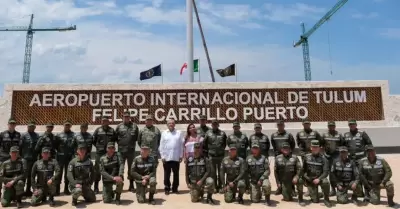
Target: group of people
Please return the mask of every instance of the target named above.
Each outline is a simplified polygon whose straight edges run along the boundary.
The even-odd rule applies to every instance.
[[[363,203],[380,204],[380,189],[386,189],[388,205],[393,207],[394,185],[390,180],[392,173],[389,164],[382,158],[377,156],[369,136],[364,132],[357,129],[356,120],[349,120],[349,132],[340,135],[335,129],[335,121],[328,122],[328,131],[322,135],[311,129],[311,121],[303,120],[303,130],[296,134],[296,138],[286,130],[284,121],[277,121],[277,131],[269,137],[262,133],[262,124],[254,123],[254,134],[248,137],[240,131],[240,123],[233,123],[233,133],[227,137],[225,132],[219,129],[219,121],[211,120],[211,127],[207,126],[207,119],[205,115],[200,116],[198,128],[193,123],[188,125],[186,133],[176,129],[174,120],[167,120],[167,129],[162,132],[153,124],[153,116],[147,115],[144,128],[140,129],[132,122],[130,113],[125,111],[122,123],[112,128],[108,117],[103,116],[101,125],[91,135],[88,131],[88,124],[82,124],[78,133],[71,131],[72,121],[65,121],[63,131],[57,134],[53,133],[54,124],[47,124],[45,132],[41,135],[35,132],[35,121],[30,122],[27,126],[27,132],[22,134],[15,130],[17,122],[11,118],[8,122],[8,130],[0,133],[0,184],[4,189],[2,195],[0,187],[1,205],[7,208],[14,200],[19,208],[24,196],[31,197],[31,205],[37,205],[46,202],[54,206],[54,197],[60,195],[60,185],[64,179],[64,195],[72,195],[72,205],[77,205],[80,195],[87,202],[94,202],[99,191],[99,183],[102,179],[102,194],[104,203],[121,204],[121,194],[124,184],[125,162],[128,168],[129,191],[136,193],[138,203],[146,203],[155,204],[154,198],[157,183],[156,174],[158,164],[162,163],[164,171],[164,190],[166,195],[179,192],[179,170],[181,162],[184,161],[187,186],[190,190],[191,202],[197,202],[203,199],[210,204],[214,204],[213,194],[218,193],[224,194],[224,200],[228,203],[236,201],[243,205],[243,194],[248,192],[253,203],[259,203],[264,195],[266,205],[271,205],[271,189],[270,174],[274,172],[277,188],[275,195],[282,195],[284,201],[292,201],[296,195],[300,205],[305,206],[304,196],[310,196],[311,202],[320,202],[319,186],[322,190],[323,202],[327,207],[331,207],[330,196],[336,196],[338,203],[344,204],[350,202],[347,191],[352,190],[351,201],[359,205],[358,197],[364,197]],[[95,162],[93,165],[90,154],[93,145],[96,149]],[[269,157],[274,157],[275,165],[271,171]],[[135,155],[136,143],[140,146],[140,155]],[[298,156],[293,153],[296,143],[300,151]],[[270,156],[269,151],[272,144],[274,154]],[[225,151],[227,145],[230,149],[227,157]],[[172,171],[173,179],[172,185],[169,179]],[[307,187],[307,191],[303,194],[303,186]]]

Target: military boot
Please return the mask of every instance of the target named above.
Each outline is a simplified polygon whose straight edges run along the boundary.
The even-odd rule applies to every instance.
[[[336,196],[336,190],[334,186],[331,186],[331,190],[329,196],[332,196],[330,197],[335,196]]]
[[[52,208],[53,207],[55,206],[54,197],[53,196],[49,196],[49,204]]]
[[[68,188],[68,186],[66,183],[64,186],[64,195],[70,195],[71,194]]]
[[[134,184],[133,180],[128,181],[130,182],[129,186],[129,190],[130,192],[134,192],[135,191]]]
[[[394,207],[395,205],[394,199],[393,201],[394,196],[388,196],[387,198],[388,202],[388,206],[390,207]]]
[[[267,206],[271,206],[271,204],[270,195],[266,195],[265,198],[265,203]]]
[[[77,199],[74,199],[73,197],[72,202],[72,206],[76,206],[77,204]]]
[[[208,203],[212,205],[214,205],[215,204],[212,198],[212,194],[208,193],[210,194],[207,194],[206,204],[207,203]]]
[[[154,194],[155,193],[149,193],[149,204],[154,205],[155,205]]]
[[[94,185],[94,191],[97,195],[99,193],[99,189],[98,186],[99,182],[95,182]]]
[[[359,204],[357,195],[356,194],[352,194],[351,199],[352,203],[358,205]]]
[[[282,193],[282,187],[278,187],[276,191],[275,190],[275,195],[281,195]]]
[[[240,194],[239,193],[238,198],[237,200],[239,204],[244,204],[243,195],[244,194]]]
[[[120,198],[121,194],[116,194],[115,200],[115,204],[118,205],[122,204],[121,203]]]
[[[324,205],[329,208],[332,207],[331,200],[330,202],[329,195],[326,195],[324,198]]]
[[[22,208],[22,195],[18,195],[16,198],[16,207],[18,208]]]
[[[306,205],[303,198],[303,194],[300,194],[299,192],[298,197],[298,201],[299,205],[305,207],[303,206],[307,206]]]

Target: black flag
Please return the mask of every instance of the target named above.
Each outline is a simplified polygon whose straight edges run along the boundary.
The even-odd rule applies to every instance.
[[[220,69],[216,70],[217,72],[221,77],[234,76],[236,75],[236,66],[235,64],[231,64],[231,65],[223,69]]]

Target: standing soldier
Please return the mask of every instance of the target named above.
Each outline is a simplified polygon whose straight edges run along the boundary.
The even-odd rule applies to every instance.
[[[39,138],[37,143],[35,147],[35,151],[36,153],[40,153],[43,148],[46,147],[50,148],[50,152],[51,156],[50,157],[54,159],[56,158],[56,151],[55,140],[55,136],[52,132],[54,128],[54,124],[52,123],[50,123],[46,125],[46,130]],[[41,159],[41,155],[39,155],[39,159]]]
[[[100,158],[104,155],[106,154],[106,147],[109,141],[110,142],[115,142],[116,140],[116,134],[115,130],[111,127],[108,125],[110,124],[109,117],[105,116],[102,116],[102,125],[95,130],[93,134],[93,144],[96,148],[96,155],[94,171],[95,170],[94,191],[95,193],[99,193],[99,189],[98,186],[100,179],[101,181],[100,166]]]
[[[227,139],[227,146],[230,147],[230,145],[235,145],[233,146],[237,148],[237,154],[240,158],[245,159],[247,156],[247,149],[249,145],[249,141],[246,135],[240,131],[240,123],[238,122],[234,122],[233,125],[233,134],[230,135]]]
[[[27,132],[22,134],[21,136],[20,145],[19,145],[21,152],[21,157],[26,160],[27,169],[27,173],[26,177],[27,181],[26,190],[24,195],[27,197],[31,197],[32,196],[31,185],[31,173],[33,165],[37,159],[38,152],[37,154],[35,151],[35,147],[37,142],[39,138],[39,134],[35,132],[35,127],[36,129],[35,123],[36,122],[32,121],[28,123]]]
[[[217,120],[213,120],[212,123],[212,130],[209,130],[206,134],[203,143],[203,149],[206,153],[207,151],[208,156],[211,160],[212,164],[212,171],[211,176],[216,184],[216,192],[224,192],[221,190],[222,184],[219,177],[221,163],[223,158],[224,158],[226,145],[227,143],[227,137],[225,132],[219,129],[219,123]]]
[[[56,188],[56,195],[60,195],[60,190],[61,180],[63,177],[64,181],[64,194],[66,195],[70,195],[70,191],[68,189],[69,181],[68,183],[67,173],[68,165],[69,163],[72,159],[74,155],[73,140],[75,134],[71,129],[72,124],[71,121],[67,120],[64,123],[64,130],[55,136],[55,144],[57,152],[57,161],[60,167],[60,176],[59,181]]]
[[[233,144],[229,144],[229,156],[224,158],[221,164],[220,175],[221,181],[224,186],[225,193],[224,198],[226,203],[232,203],[235,199],[236,193],[238,190],[238,196],[237,200],[239,204],[243,204],[243,195],[245,191],[246,187],[246,183],[244,179],[244,175],[246,174],[246,164],[244,159],[238,156],[237,151],[237,145]],[[224,178],[226,174],[226,179]]]
[[[19,158],[19,146],[12,146],[10,149],[10,159],[3,162],[0,168],[0,176],[1,184],[4,184],[4,194],[1,199],[1,203],[2,207],[8,207],[13,199],[17,204],[17,208],[22,208],[22,197],[24,193],[25,181],[26,176],[25,175],[27,171],[26,167],[26,163],[24,159]]]
[[[208,126],[207,125],[207,119],[206,115],[200,115],[199,120],[199,127],[197,129],[197,134],[203,138],[205,137],[206,133],[210,130],[212,129]]]
[[[271,143],[274,150],[275,157],[281,154],[282,144],[285,143],[285,142],[289,144],[291,150],[293,151],[295,148],[296,143],[294,138],[293,135],[285,130],[285,124],[283,120],[279,120],[277,123],[277,132],[273,133],[271,136]]]
[[[93,136],[88,131],[87,133],[88,128],[88,124],[86,123],[80,125],[80,132],[76,133],[73,139],[73,144],[72,144],[74,151],[75,155],[77,155],[77,152],[79,144],[87,145],[86,146],[87,154],[91,159],[91,154],[93,142]]]
[[[329,121],[328,124],[328,132],[324,133],[321,138],[321,144],[324,149],[324,155],[327,159],[329,163],[329,168],[331,168],[334,160],[338,158],[339,156],[339,147],[345,145],[345,142],[343,136],[337,131],[336,130],[336,126],[335,121]],[[335,190],[336,181],[335,183],[333,178],[332,180],[332,175],[329,175],[330,185],[331,183],[331,189],[330,196],[335,196],[336,194],[336,188]]]
[[[250,196],[252,203],[256,203],[260,202],[262,194],[265,196],[265,201],[266,205],[271,206],[270,196],[271,190],[270,180],[269,182],[270,171],[268,158],[262,155],[261,156],[259,144],[253,142],[251,151],[252,155],[248,156],[246,160],[248,166],[247,171],[250,177],[250,190],[251,188]]]
[[[161,133],[159,129],[153,125],[153,116],[151,115],[147,115],[146,118],[146,123],[144,128],[139,131],[139,135],[137,141],[140,148],[145,143],[148,147],[149,145],[150,152],[150,156],[155,160],[156,166],[157,168],[158,164],[158,151],[160,143],[161,137]]]
[[[262,132],[262,126],[260,123],[256,123],[255,125],[254,123],[254,131],[256,132],[249,137],[249,143],[248,150],[250,150],[251,145],[254,143],[258,143],[260,146],[261,154],[267,157],[269,156],[270,145],[270,141],[268,137],[268,136],[263,133]],[[245,159],[247,158],[242,158]]]
[[[86,149],[87,145],[79,144],[77,153],[78,155],[76,158],[72,159],[68,166],[67,177],[69,181],[69,187],[71,191],[72,195],[72,206],[77,206],[77,199],[82,195],[86,202],[92,203],[96,201],[96,197],[94,191],[90,188],[94,180],[94,167],[92,162],[86,153]]]
[[[318,192],[318,186],[320,186],[323,192],[325,206],[330,207],[332,206],[329,197],[329,181],[327,178],[330,170],[329,168],[329,164],[327,160],[320,152],[320,144],[318,140],[312,140],[310,144],[311,148],[311,153],[306,154],[303,159],[304,180],[310,194],[311,202],[318,203],[320,198]]]
[[[137,125],[136,124],[131,122],[131,119],[130,112],[125,112],[123,116],[123,123],[119,124],[116,128],[117,139],[118,145],[118,150],[122,158],[123,162],[123,167],[124,167],[126,160],[128,164],[128,171],[129,187],[129,191],[133,192],[134,188],[133,179],[130,174],[131,167],[134,157],[135,159],[135,154],[136,150],[135,150],[138,137],[139,133],[139,129]]]
[[[302,169],[300,161],[296,155],[292,154],[289,143],[284,141],[281,145],[281,154],[276,157],[275,160],[274,172],[277,183],[278,188],[282,191],[284,201],[293,201],[293,191],[294,185],[297,185],[298,195],[298,201],[301,206],[305,206],[305,203],[303,199],[303,181],[301,177],[302,173]]]
[[[358,169],[356,165],[348,156],[348,148],[342,145],[339,149],[340,154],[339,158],[335,159],[331,166],[331,170],[330,175],[331,179],[335,182],[335,186],[337,189],[337,202],[340,204],[346,204],[349,202],[348,197],[348,190],[352,190],[353,192],[351,199],[352,199],[353,203],[357,204],[357,194],[361,192],[362,188],[359,182],[359,174]]]
[[[201,149],[201,143],[194,143],[194,155],[192,158],[191,156],[186,159],[185,170],[186,182],[187,186],[190,190],[191,200],[193,202],[198,202],[203,196],[204,192],[208,193],[207,194],[207,200],[206,198],[207,203],[214,204],[212,197],[215,187],[214,180],[209,176],[211,172],[211,164],[210,160],[206,157],[202,156]]]
[[[45,201],[49,195],[50,206],[54,206],[54,197],[56,194],[56,186],[58,183],[58,179],[62,177],[60,171],[60,167],[55,159],[50,159],[50,148],[44,147],[41,154],[42,159],[35,162],[32,169],[31,179],[33,191],[34,191],[31,201],[31,205],[36,206]]]
[[[366,192],[364,202],[370,202],[375,205],[380,204],[380,189],[386,189],[386,193],[389,207],[394,207],[395,205],[393,198],[394,198],[394,184],[390,180],[392,176],[392,171],[390,166],[384,158],[377,156],[373,146],[371,145],[366,145],[365,148],[367,153],[367,157],[362,159],[359,163],[360,179],[363,183]]]
[[[311,129],[311,122],[307,119],[306,118],[303,122],[303,130],[297,133],[296,138],[298,147],[299,147],[301,157],[304,158],[306,154],[309,154],[311,149],[311,141],[313,140],[317,140],[320,145],[321,138],[320,134],[318,132]]]
[[[350,131],[344,134],[344,139],[349,152],[349,156],[358,166],[358,161],[366,156],[365,151],[365,146],[368,145],[372,145],[372,142],[370,138],[367,133],[358,129],[356,120],[352,119],[351,118],[348,122],[349,127]]]
[[[138,203],[145,203],[146,197],[146,192],[149,191],[149,204],[155,205],[154,195],[156,191],[156,184],[157,186],[156,175],[157,163],[155,158],[149,155],[150,153],[149,147],[144,143],[141,147],[141,155],[135,158],[131,167],[131,174],[134,179],[136,183],[136,189],[137,187],[136,195]],[[146,188],[149,186],[149,189]]]
[[[107,154],[100,158],[100,171],[102,176],[103,182],[103,203],[112,203],[114,196],[113,185],[116,184],[115,197],[115,201],[116,205],[120,205],[120,198],[123,188],[124,164],[123,159],[120,154],[115,152],[115,145],[112,141],[107,144]]]

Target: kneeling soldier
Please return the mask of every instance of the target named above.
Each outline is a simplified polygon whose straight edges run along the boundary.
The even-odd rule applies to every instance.
[[[10,148],[10,159],[2,163],[0,170],[0,178],[1,182],[0,183],[4,184],[4,192],[2,197],[1,202],[2,207],[8,207],[13,199],[17,204],[17,208],[21,208],[21,203],[22,197],[24,193],[25,181],[25,175],[27,171],[26,164],[25,160],[19,157],[19,150],[18,146],[14,146]]]
[[[123,184],[124,166],[123,160],[119,153],[115,153],[115,145],[112,141],[107,144],[107,151],[106,155],[102,156],[100,159],[100,171],[102,176],[103,182],[103,203],[112,203],[114,196],[113,185],[116,184],[115,197],[115,202],[118,206],[120,203],[120,198],[123,188],[124,182]]]
[[[366,202],[370,201],[372,204],[376,205],[380,204],[380,189],[386,189],[388,204],[391,207],[396,206],[393,200],[394,196],[394,185],[390,178],[392,177],[392,173],[390,165],[388,164],[386,160],[376,155],[373,145],[366,145],[365,149],[367,153],[367,157],[360,160],[359,164],[360,178],[366,190],[366,196],[364,201]]]
[[[340,204],[346,204],[349,202],[348,197],[348,190],[353,190],[352,199],[353,203],[358,204],[357,200],[358,194],[362,193],[362,188],[359,182],[359,176],[358,169],[354,161],[351,160],[348,156],[348,151],[347,147],[343,146],[339,148],[340,156],[332,163],[330,176],[333,181],[336,184],[334,185],[337,190],[337,202]]]
[[[285,201],[293,201],[293,191],[294,185],[297,185],[298,195],[298,201],[301,206],[305,206],[305,203],[303,199],[303,181],[301,177],[302,173],[302,169],[300,161],[297,156],[292,154],[291,152],[289,143],[283,142],[281,146],[281,150],[279,151],[283,154],[278,155],[275,159],[275,163],[274,172],[277,183],[278,189],[282,191],[283,199]]]
[[[157,182],[156,181],[156,177],[157,161],[151,156],[149,156],[150,151],[148,145],[142,145],[141,150],[141,155],[136,157],[133,162],[131,168],[131,175],[134,179],[137,187],[136,194],[137,199],[138,203],[145,203],[146,198],[145,195],[148,190],[149,192],[149,200],[148,198],[150,204],[155,205],[154,196],[156,189]],[[147,190],[148,185],[149,189]]]
[[[328,207],[332,206],[329,198],[329,194],[330,184],[327,178],[329,173],[329,163],[327,159],[320,153],[320,145],[318,140],[311,140],[311,153],[305,155],[303,161],[303,165],[304,175],[303,177],[308,188],[312,202],[318,203],[320,198],[318,192],[318,185],[322,188],[324,199],[324,204]]]
[[[236,193],[238,190],[238,198],[237,200],[239,204],[243,204],[243,195],[246,189],[246,183],[244,177],[246,170],[246,165],[244,159],[240,157],[238,157],[237,152],[237,145],[232,143],[229,147],[229,156],[225,157],[221,163],[220,176],[222,184],[226,186],[224,188],[225,192],[224,196],[225,202],[230,203],[235,200]],[[226,176],[226,182],[225,179],[225,174]]]
[[[55,159],[50,159],[50,149],[47,147],[43,147],[41,155],[42,159],[37,161],[33,164],[31,176],[31,180],[33,191],[33,195],[31,201],[31,205],[36,206],[41,203],[46,201],[47,196],[49,196],[49,202],[50,206],[54,206],[54,197],[56,194],[56,186],[57,182],[60,177],[60,167]]]
[[[92,162],[89,157],[86,153],[87,146],[84,144],[79,144],[78,146],[77,157],[71,160],[68,166],[67,176],[69,181],[69,188],[72,194],[72,205],[75,206],[77,205],[77,199],[82,195],[86,202],[96,202],[96,197],[94,191],[90,188],[94,180],[94,167]]]
[[[262,193],[264,194],[266,203],[267,205],[271,205],[270,197],[271,189],[270,180],[269,182],[270,171],[268,158],[260,154],[260,148],[258,143],[252,143],[252,155],[247,157],[246,161],[248,168],[246,169],[249,174],[250,178],[250,196],[252,203],[256,203],[260,202]]]
[[[190,157],[185,161],[187,162],[185,166],[186,184],[190,190],[191,200],[193,202],[198,202],[203,196],[204,192],[208,193],[207,194],[207,200],[206,198],[207,203],[214,204],[212,197],[213,192],[214,194],[215,187],[214,180],[210,177],[211,171],[211,162],[204,156],[202,156],[201,145],[202,144],[198,143],[194,144],[194,145],[194,157]]]

